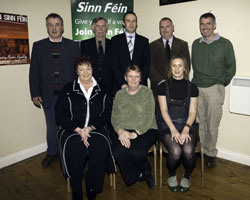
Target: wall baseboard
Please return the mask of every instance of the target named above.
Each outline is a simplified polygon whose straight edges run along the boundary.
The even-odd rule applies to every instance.
[[[31,157],[39,154],[46,151],[47,147],[47,144],[45,143],[38,145],[15,153],[13,154],[8,155],[0,158],[0,169],[16,163]]]
[[[218,152],[217,157],[225,159],[231,161],[246,165],[250,166],[250,156],[249,156],[235,152],[229,151],[225,149],[222,149],[218,148]]]
[[[38,145],[21,151],[4,157],[0,158],[0,169],[16,163],[31,157],[39,154],[46,151],[47,145],[48,144],[45,143]],[[245,155],[238,153],[219,148],[217,157],[231,161],[246,165],[250,166],[250,156]]]

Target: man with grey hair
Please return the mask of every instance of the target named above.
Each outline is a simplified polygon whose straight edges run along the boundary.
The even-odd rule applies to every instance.
[[[151,83],[151,88],[155,97],[157,96],[157,91],[158,83],[165,79],[167,79],[167,75],[169,67],[169,63],[170,59],[172,56],[181,55],[185,57],[190,69],[190,56],[188,47],[188,43],[185,41],[175,37],[173,34],[174,30],[174,25],[171,19],[167,17],[165,17],[160,20],[159,25],[159,29],[161,37],[158,39],[150,43],[151,55],[151,64],[149,76]]]
[[[63,20],[61,16],[55,13],[51,13],[46,18],[46,26],[49,37],[36,42],[34,42],[32,51],[29,76],[29,81],[31,98],[35,106],[39,108],[43,108],[45,116],[47,129],[47,153],[41,164],[45,167],[49,166],[54,160],[58,152],[57,131],[58,127],[55,121],[55,116],[54,105],[65,83],[71,82],[75,78],[74,63],[75,58],[80,55],[80,50],[77,43],[62,36],[64,31]]]
[[[83,55],[87,55],[91,57],[93,61],[93,75],[97,81],[98,82],[102,82],[105,84],[110,95],[112,95],[112,90],[113,82],[111,66],[111,41],[105,37],[108,30],[108,25],[107,20],[103,17],[97,17],[93,19],[92,24],[92,31],[94,32],[95,36],[95,37],[85,40],[81,41],[81,52]]]
[[[206,167],[211,168],[215,167],[215,158],[217,154],[216,144],[217,142],[219,125],[222,117],[222,106],[224,102],[225,94],[225,87],[228,85],[235,74],[236,70],[236,62],[232,43],[227,39],[214,32],[216,28],[216,17],[211,13],[206,13],[201,16],[199,21],[200,25],[200,30],[202,37],[195,40],[192,46],[192,65],[194,73],[192,82],[193,82],[197,85],[199,90],[198,105],[198,112],[197,121],[199,124],[199,130],[200,140],[204,150]]]

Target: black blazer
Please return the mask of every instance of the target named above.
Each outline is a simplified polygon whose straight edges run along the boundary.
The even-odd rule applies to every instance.
[[[55,107],[55,113],[56,121],[61,128],[67,131],[72,131],[72,134],[74,134],[74,129],[78,127],[83,128],[85,124],[87,113],[87,101],[80,87],[80,86],[76,79],[74,82],[65,85],[62,92],[57,101]],[[111,117],[112,101],[110,97],[106,91],[106,86],[103,84],[97,84],[93,89],[91,96],[89,100],[89,105],[90,113],[88,125],[89,126],[93,125],[98,131],[102,130],[108,121],[109,123]]]
[[[87,117],[87,101],[79,85],[76,80],[73,82],[65,85],[56,103],[55,108],[55,115],[56,121],[59,126],[58,135],[59,148],[61,155],[61,157],[65,157],[65,152],[70,150],[72,146],[68,146],[68,142],[72,138],[76,138],[81,139],[78,133],[74,132],[75,128],[79,127],[82,128],[84,127]],[[104,137],[106,142],[94,147],[95,148],[103,149],[107,153],[105,171],[112,173],[116,172],[116,168],[113,157],[111,147],[109,132],[107,128],[107,123],[110,121],[112,105],[112,101],[109,95],[107,94],[105,84],[97,84],[93,89],[91,96],[89,100],[89,109],[90,109],[88,125],[89,126],[93,125],[96,129],[90,133],[98,137]],[[65,176],[70,176],[69,171],[65,170],[67,166],[65,159],[61,159],[62,168]],[[87,148],[83,148],[83,150],[87,151]],[[98,155],[96,155],[95,159],[98,159]]]
[[[81,51],[82,55],[86,55],[90,56],[93,60],[93,75],[97,82],[103,82],[106,86],[108,88],[108,92],[111,94],[113,82],[111,64],[111,40],[110,40],[106,38],[105,43],[105,52],[104,59],[102,65],[103,66],[99,66],[98,61],[98,54],[97,50],[96,41],[95,37],[93,38],[82,41],[81,42]]]
[[[164,79],[166,80],[169,67],[169,60],[167,60],[165,52],[164,44],[162,40],[162,38],[160,38],[150,43],[151,55],[151,64],[149,76],[151,83],[151,89],[153,90],[154,96],[157,96],[157,91],[158,83]],[[170,57],[178,55],[183,55],[186,59],[188,63],[190,70],[190,56],[187,42],[182,40],[175,37],[174,36],[173,40]]]
[[[51,104],[52,99],[53,95],[53,75],[52,58],[49,38],[47,38],[42,40],[38,41],[33,44],[31,59],[29,77],[29,81],[31,98],[37,97],[41,97],[43,101],[42,106],[47,109]],[[62,46],[60,54],[60,78],[62,87],[65,84],[73,81],[75,77],[74,62],[75,58],[80,55],[80,50],[77,42],[64,38],[62,38]]]
[[[132,61],[130,57],[126,36],[125,33],[112,37],[112,68],[113,74],[115,81],[115,85],[116,91],[120,89],[122,85],[126,83],[124,77],[126,68],[130,65],[134,65],[133,64],[137,65],[141,68],[142,72],[142,79],[141,83],[145,85],[147,85],[147,80],[150,68],[150,51],[148,39],[140,35],[136,34],[135,37],[135,41],[133,55]]]

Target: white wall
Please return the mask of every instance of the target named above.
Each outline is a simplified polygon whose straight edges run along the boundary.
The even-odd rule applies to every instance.
[[[175,35],[187,41],[190,47],[194,39],[200,37],[198,20],[201,14],[210,11],[214,13],[217,18],[217,31],[223,36],[231,40],[234,46],[237,62],[237,75],[250,77],[250,71],[247,60],[250,49],[250,42],[248,37],[250,30],[249,23],[250,15],[248,11],[250,7],[250,0],[201,0],[185,3],[163,6],[159,7],[159,0],[134,0],[134,9],[138,16],[138,33],[147,37],[152,41],[159,37],[158,22],[162,17],[167,16],[173,20],[175,25]],[[30,99],[28,81],[29,65],[13,65],[11,66],[0,66],[0,92],[1,96],[0,111],[0,168],[36,154],[46,150],[45,125],[44,115],[42,111],[34,107]],[[34,41],[47,37],[45,22],[45,18],[49,13],[54,12],[59,13],[64,19],[65,32],[64,37],[72,38],[70,0],[45,0],[41,1],[35,0],[0,0],[1,8],[0,12],[28,15],[28,21],[30,52]],[[223,118],[221,124],[218,142],[219,156],[228,159],[250,165],[250,150],[249,146],[250,136],[249,126],[250,122],[250,116],[244,116],[229,113],[228,102],[229,87],[227,87]]]
[[[191,46],[193,41],[200,36],[199,27],[199,18],[203,13],[211,11],[217,18],[217,32],[222,36],[228,38],[233,44],[235,52],[237,64],[237,68],[236,75],[250,77],[250,70],[248,60],[250,49],[250,44],[249,35],[250,29],[249,25],[250,13],[250,0],[240,0],[236,1],[232,0],[201,0],[184,3],[161,6],[159,6],[159,0],[143,1],[145,0],[135,0],[134,8],[138,16],[138,32],[146,36],[152,41],[159,38],[159,20],[163,17],[170,17],[173,21],[175,25],[175,36],[187,41],[191,52]],[[223,116],[219,130],[219,136],[217,146],[219,150],[218,156],[231,160],[243,163],[250,165],[250,149],[249,145],[250,137],[250,116],[237,115],[229,113],[229,87],[227,87],[225,101],[223,108]]]
[[[29,65],[22,65],[0,66],[0,93],[1,97],[0,104],[0,168],[44,151],[46,150],[46,139],[45,135],[46,129],[43,111],[34,107],[30,98],[28,81]],[[47,0],[41,1],[35,0],[0,0],[1,7],[0,12],[7,13],[28,15],[29,44],[31,52],[33,42],[47,37],[45,22],[45,18],[49,13],[54,12],[58,13],[63,17],[65,29],[64,36],[72,39],[70,3],[70,0]]]

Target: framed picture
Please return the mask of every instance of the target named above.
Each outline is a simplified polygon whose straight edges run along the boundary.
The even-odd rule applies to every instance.
[[[191,1],[197,1],[195,0],[160,0],[160,6],[171,4],[182,3],[188,2]]]

